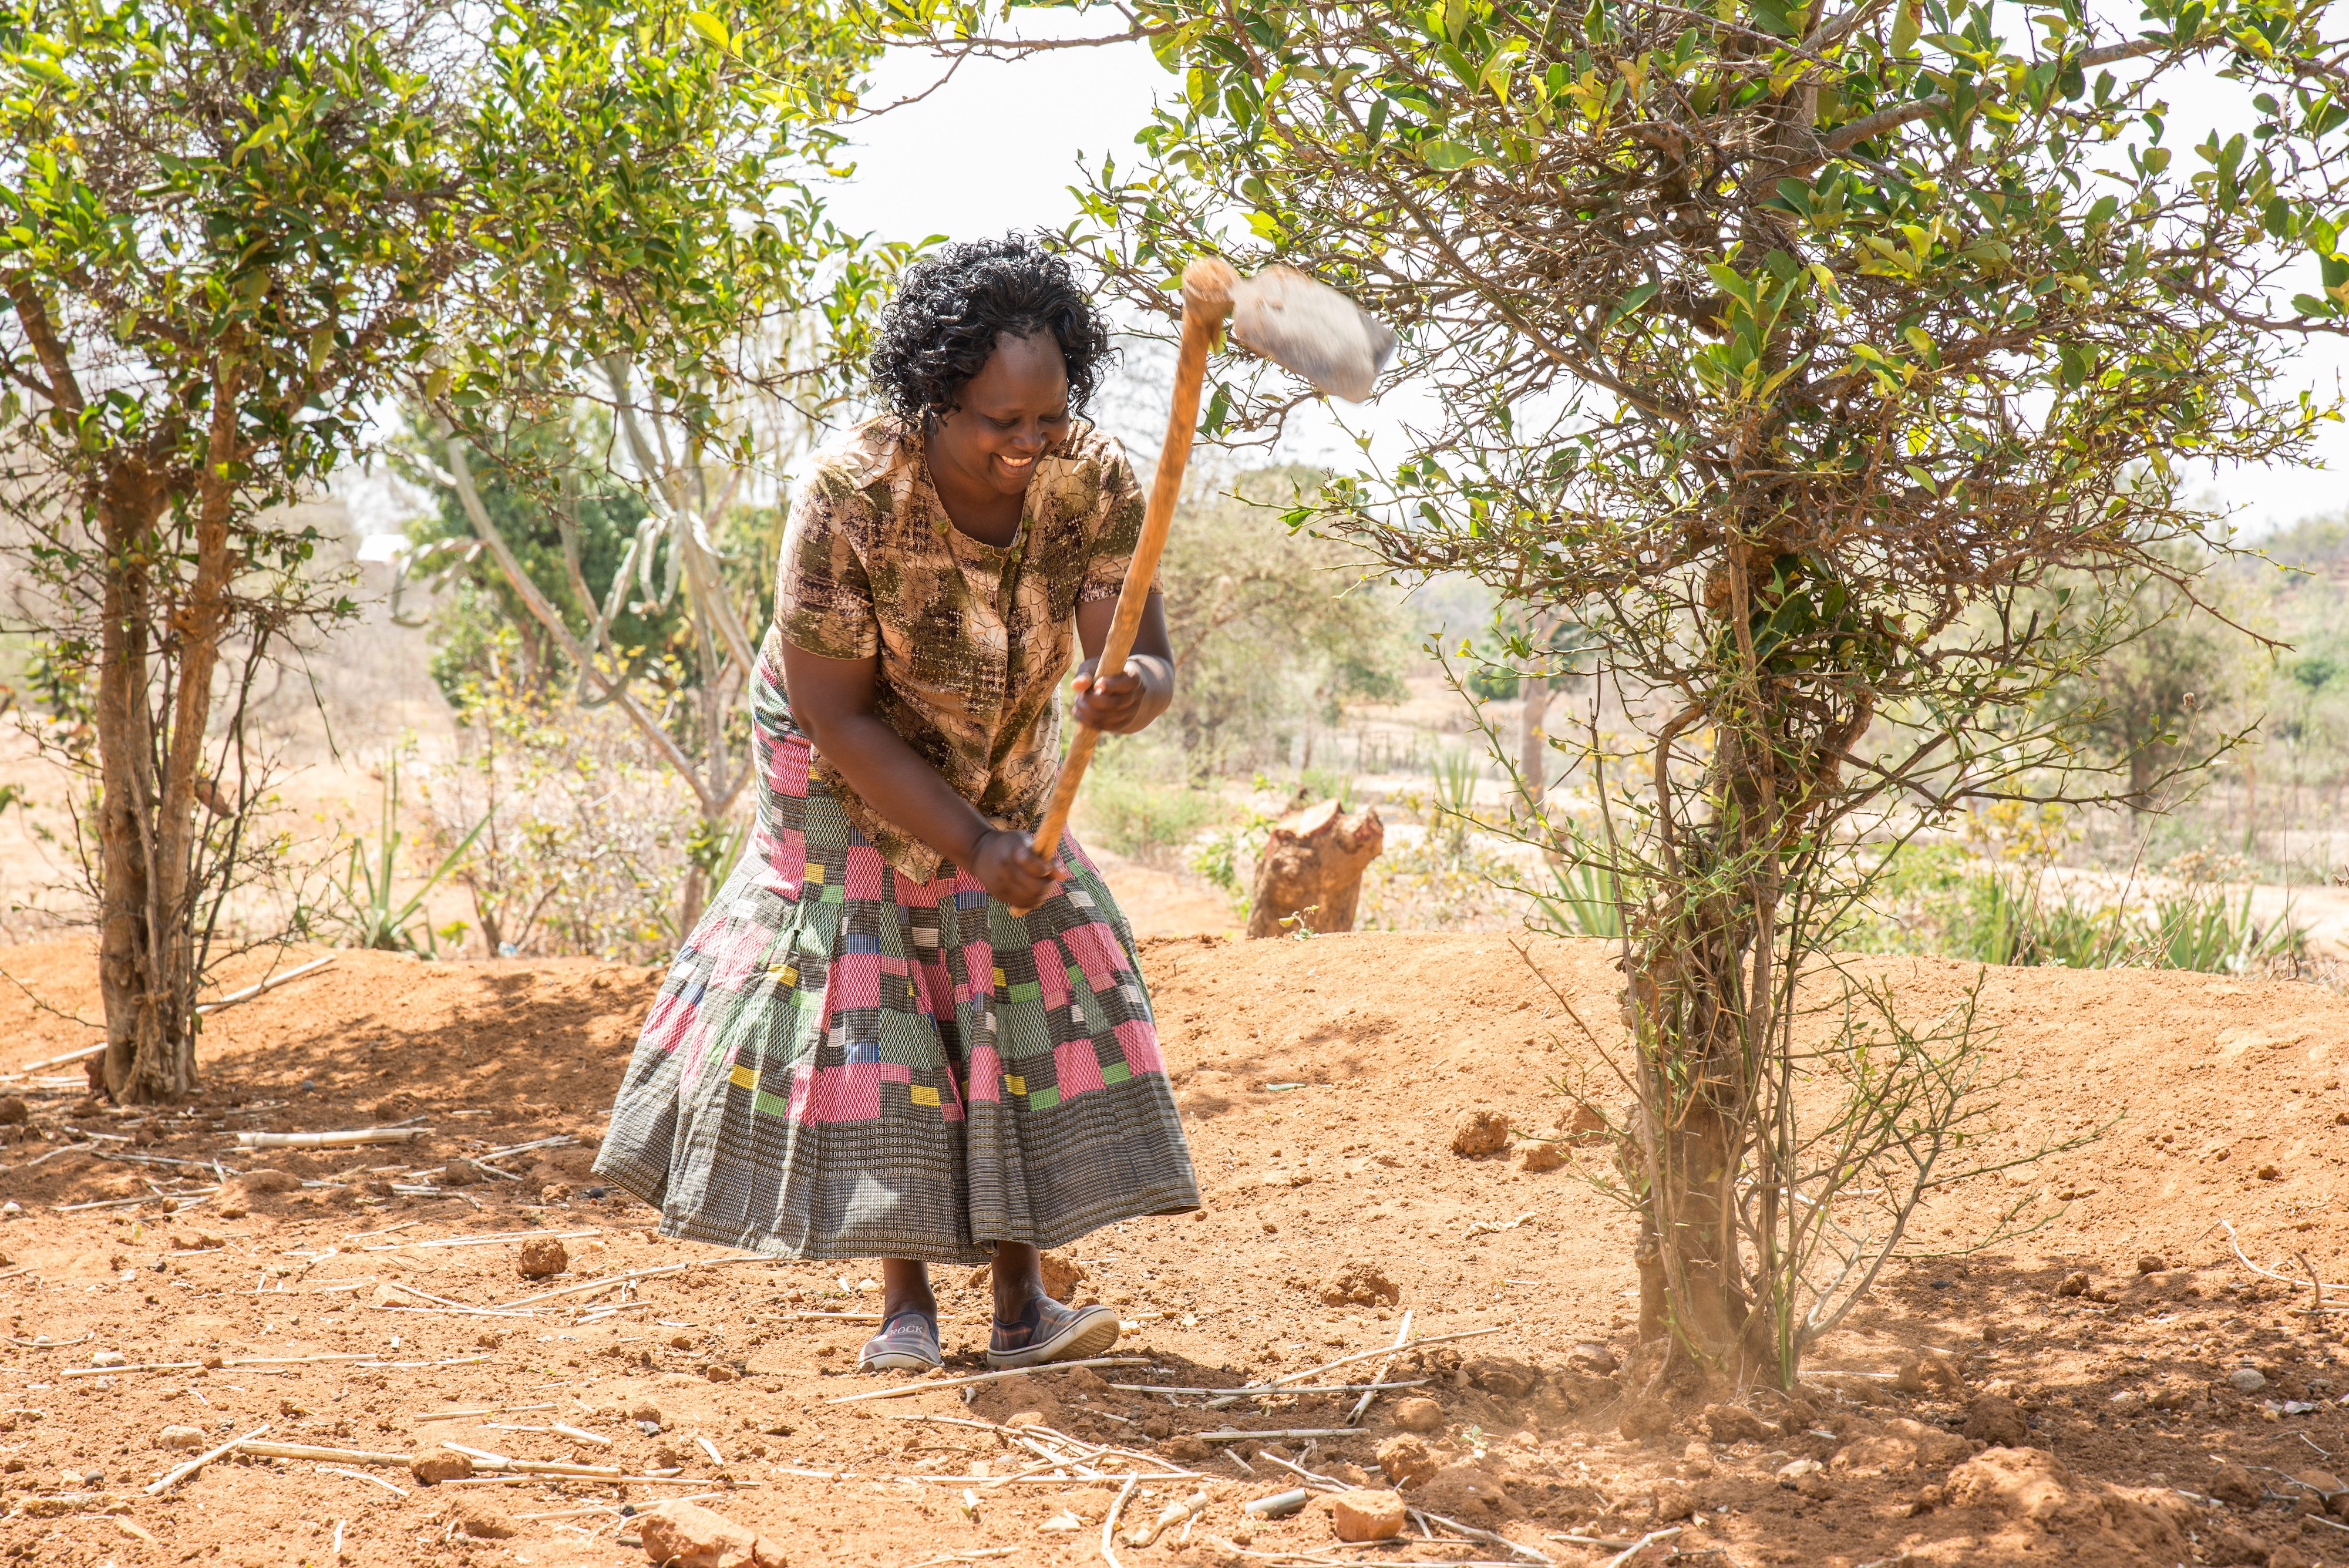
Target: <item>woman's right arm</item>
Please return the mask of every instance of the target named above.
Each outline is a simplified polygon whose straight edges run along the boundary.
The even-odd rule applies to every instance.
[[[1067,873],[1059,864],[1034,852],[1026,834],[995,827],[929,766],[874,710],[879,658],[837,659],[813,653],[782,641],[785,683],[793,719],[821,753],[874,811],[973,875],[992,897],[1017,909],[1030,909],[1047,900]]]

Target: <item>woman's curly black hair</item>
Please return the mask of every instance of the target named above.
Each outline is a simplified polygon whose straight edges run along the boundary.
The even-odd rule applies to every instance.
[[[1049,330],[1062,351],[1068,377],[1071,411],[1083,411],[1113,353],[1109,334],[1065,259],[1019,234],[952,244],[906,267],[895,294],[882,313],[869,370],[877,397],[910,425],[956,410],[963,385],[982,369],[1003,335],[1024,337]]]

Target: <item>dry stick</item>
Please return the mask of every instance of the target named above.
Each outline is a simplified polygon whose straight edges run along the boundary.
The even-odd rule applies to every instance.
[[[411,1463],[411,1455],[305,1445],[239,1440],[238,1451],[258,1457],[388,1466],[405,1469]]]
[[[1227,1429],[1197,1434],[1201,1441],[1211,1444],[1237,1442],[1248,1439],[1284,1440],[1299,1440],[1353,1436],[1358,1434],[1350,1428],[1302,1428],[1256,1430]]]
[[[431,1129],[419,1127],[372,1127],[328,1132],[297,1132],[294,1133],[241,1132],[235,1135],[238,1147],[249,1148],[336,1148],[413,1141]]]
[[[523,1306],[570,1295],[593,1293],[638,1280],[680,1272],[694,1268],[781,1262],[779,1259],[764,1253],[711,1260],[700,1260],[628,1272],[498,1303],[500,1310]]]
[[[1425,1386],[1432,1380],[1423,1379],[1327,1385],[1300,1385],[1259,1390],[1256,1397],[1263,1397],[1302,1394],[1353,1394],[1366,1390],[1380,1391]],[[1112,1384],[1108,1386],[1115,1390],[1164,1395],[1218,1396],[1237,1396],[1248,1391],[1224,1386],[1203,1386]]]
[[[145,1489],[148,1495],[158,1496],[196,1473],[206,1465],[237,1449],[243,1443],[258,1438],[270,1430],[270,1423],[265,1423],[245,1436],[229,1440],[168,1472]]]
[[[2349,1287],[2323,1282],[2313,1275],[2307,1280],[2297,1279],[2256,1265],[2242,1251],[2234,1228],[2230,1220],[2222,1219],[2217,1222],[2227,1233],[2231,1250],[2245,1267],[2254,1273],[2289,1284],[2313,1283],[2321,1299],[2324,1292],[2341,1290]],[[2317,1311],[2349,1311],[2349,1306],[2325,1305]]]
[[[409,1495],[407,1490],[381,1478],[374,1476],[367,1471],[331,1464],[319,1464],[316,1468],[322,1472],[338,1475],[365,1480],[384,1488],[399,1497],[405,1498]]]
[[[60,1055],[27,1064],[21,1067],[0,1073],[0,1077],[22,1077],[45,1067],[60,1065],[81,1060],[101,1053],[106,1049],[106,1044],[102,1042],[98,1044],[75,1050]]]
[[[335,955],[330,953],[326,956],[266,979],[259,983],[210,1002],[197,1003],[196,1012],[203,1013],[234,1005],[253,999],[269,991],[313,972],[335,961]]]
[[[1620,1568],[1647,1546],[1675,1537],[1683,1532],[1681,1526],[1674,1526],[1651,1532],[1624,1549],[1608,1562],[1604,1568]]]
[[[1151,1357],[1102,1357],[1041,1364],[1033,1367],[1019,1368],[945,1379],[926,1379],[824,1400],[827,1406],[876,1399],[905,1397],[933,1390],[986,1383],[1035,1373],[1112,1366],[1150,1365]]]
[[[1378,1386],[1385,1381],[1394,1356],[1409,1342],[1415,1309],[1407,1309],[1402,1323],[1392,1349],[1385,1359],[1381,1360],[1373,1375],[1371,1387],[1364,1390],[1361,1397],[1346,1418],[1345,1425],[1350,1427],[1358,1424],[1373,1400]]]
[[[1100,1541],[1100,1551],[1110,1568],[1123,1568],[1111,1546],[1114,1530],[1121,1511],[1139,1482],[1139,1475],[1130,1475],[1112,1503],[1103,1521]]]

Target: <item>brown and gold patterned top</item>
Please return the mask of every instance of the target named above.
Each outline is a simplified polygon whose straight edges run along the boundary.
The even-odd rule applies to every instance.
[[[999,826],[1030,831],[1040,817],[1059,757],[1060,682],[1073,665],[1074,609],[1081,603],[1117,597],[1144,516],[1145,500],[1120,447],[1082,421],[1040,459],[1027,489],[1020,529],[1009,547],[990,546],[956,529],[932,486],[918,431],[885,415],[859,425],[818,456],[793,496],[781,554],[774,624],[781,639],[806,651],[836,659],[880,658],[876,712],[958,793]],[[819,754],[815,773],[895,870],[920,882],[935,875],[943,857],[875,813]]]

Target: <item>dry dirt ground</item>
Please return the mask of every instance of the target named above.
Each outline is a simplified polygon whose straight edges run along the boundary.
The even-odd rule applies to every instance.
[[[1609,1366],[1633,1355],[1631,1226],[1571,1169],[1450,1151],[1463,1112],[1500,1111],[1522,1134],[1556,1127],[1566,1106],[1547,1085],[1593,1053],[1508,941],[1490,937],[1371,935],[1299,941],[1153,940],[1144,954],[1206,1198],[1204,1216],[1122,1224],[1074,1246],[1075,1293],[1123,1308],[1128,1364],[840,1405],[843,1395],[904,1385],[854,1374],[872,1270],[760,1261],[655,1239],[645,1207],[590,1189],[590,1147],[657,973],[588,963],[429,964],[359,953],[212,1020],[202,1096],[158,1114],[99,1108],[47,1074],[10,1081],[30,1116],[1,1129],[0,1561],[48,1564],[617,1564],[645,1562],[633,1510],[683,1493],[765,1533],[794,1564],[1092,1563],[1129,1473],[1120,1531],[1204,1490],[1206,1511],[1152,1546],[1112,1545],[1123,1565],[1503,1561],[1589,1564],[2349,1563],[2349,1494],[2326,1504],[2349,1460],[2342,1314],[2312,1313],[2312,1286],[2261,1279],[2230,1251],[2227,1220],[2253,1262],[2297,1278],[2349,1279],[2341,1197],[2349,1143],[2349,1004],[2312,986],[2172,974],[1992,970],[1982,995],[2005,1085],[1997,1148],[2114,1122],[2090,1147],[1944,1193],[1921,1226],[1929,1248],[2026,1199],[2049,1222],[2008,1249],[1898,1264],[1868,1306],[1817,1352],[1803,1390],[1728,1407],[1638,1401]],[[0,950],[0,1067],[85,1044],[96,1008],[87,949],[63,943]],[[1383,1489],[1381,1452],[1407,1477],[1406,1502],[1500,1538],[1341,1546],[1325,1501],[1288,1520],[1251,1519],[1241,1506],[1313,1475]],[[1207,1402],[1185,1389],[1237,1387],[1392,1343],[1408,1311],[1416,1336],[1493,1331],[1404,1354],[1356,1432],[1350,1393]],[[416,1480],[399,1459],[446,1442],[518,1459],[603,1465],[647,1480]],[[1529,957],[1595,1029],[1613,1030],[1615,977],[1599,943],[1538,942]],[[414,1122],[418,1142],[309,1153],[239,1149],[234,1134]],[[208,1446],[267,1427],[264,1439],[361,1455],[220,1459],[159,1497],[148,1485],[191,1454],[161,1437]],[[958,1279],[944,1293],[951,1378],[980,1370],[984,1298]],[[1906,959],[1873,966],[1927,1012],[1955,1000],[1971,971]],[[562,1236],[564,1271],[524,1280],[520,1231]],[[1371,1378],[1375,1358],[1302,1379],[1306,1387]]]

